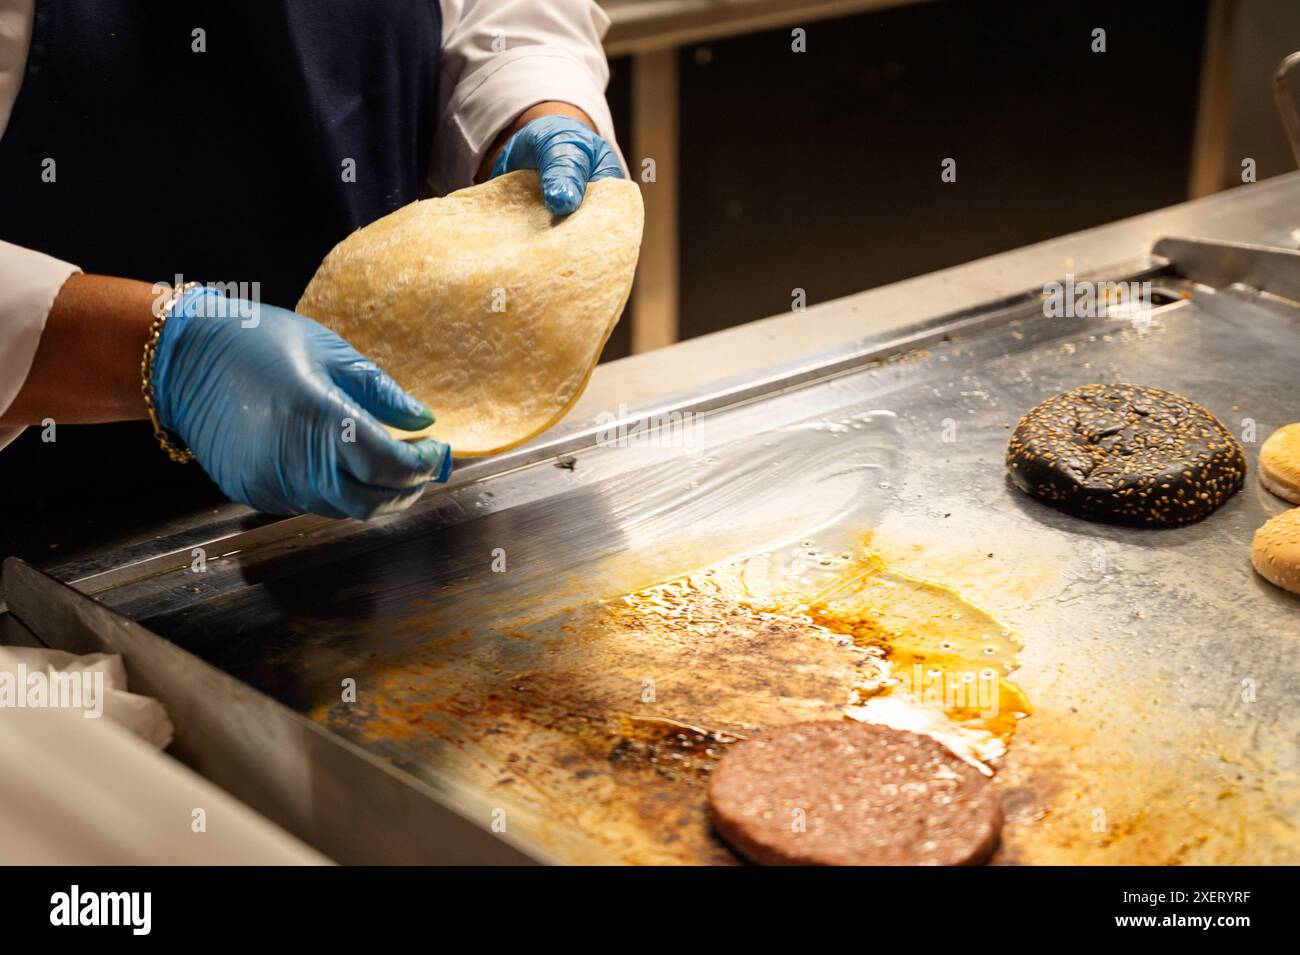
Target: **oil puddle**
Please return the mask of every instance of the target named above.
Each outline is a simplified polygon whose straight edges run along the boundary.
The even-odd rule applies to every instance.
[[[854,648],[857,665],[841,711],[850,718],[931,735],[989,775],[1021,720],[1032,712],[1024,692],[1008,678],[1016,671],[1020,641],[1009,626],[950,587],[890,569],[867,536],[858,553],[822,554],[811,540],[781,553],[763,553],[730,562],[626,596],[612,615],[618,620],[631,616],[661,629],[698,630],[723,624],[718,606],[768,622],[779,620],[797,631]]]

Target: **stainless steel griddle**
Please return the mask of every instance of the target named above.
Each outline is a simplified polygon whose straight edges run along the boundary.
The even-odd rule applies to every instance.
[[[1014,629],[1022,643],[1013,677],[1033,705],[995,766],[1009,821],[997,862],[1300,862],[1300,602],[1252,574],[1248,547],[1256,527],[1288,506],[1256,485],[1257,446],[1278,426],[1300,419],[1300,305],[1244,284],[1201,285],[1155,253],[1085,278],[1153,284],[1156,309],[1090,318],[1045,318],[1039,287],[614,415],[570,424],[529,447],[468,469],[407,512],[366,524],[299,518],[219,536],[79,580],[115,620],[134,621],[140,663],[183,724],[187,695],[206,694],[205,720],[222,720],[223,681],[165,678],[200,670],[190,656],[149,649],[152,632],[259,693],[229,713],[273,713],[263,719],[295,728],[219,760],[192,734],[184,755],[270,816],[346,861],[364,828],[340,822],[361,816],[392,839],[419,829],[417,856],[438,862],[438,849],[505,828],[506,852],[543,861],[732,862],[708,831],[696,755],[775,721],[840,714],[850,686],[840,651],[786,631],[748,632],[709,601],[675,634],[629,624],[627,595],[663,582],[724,567],[755,591],[793,582],[811,586],[866,548],[905,573],[952,588]],[[1094,381],[1131,381],[1181,392],[1204,404],[1244,440],[1251,469],[1245,489],[1208,520],[1184,529],[1151,531],[1085,523],[1052,510],[1012,489],[1001,465],[1010,426],[1045,396]],[[95,623],[57,626],[33,570],[6,568],[9,608],[45,642],[84,645]],[[405,799],[428,799],[437,812],[384,813],[395,778]],[[303,763],[290,799],[274,769],[281,755]],[[1271,224],[1252,239],[1269,247],[1290,241]],[[331,803],[329,819],[307,819],[314,794]],[[317,790],[309,770],[319,756],[331,767]],[[357,703],[341,700],[345,680],[356,680]]]

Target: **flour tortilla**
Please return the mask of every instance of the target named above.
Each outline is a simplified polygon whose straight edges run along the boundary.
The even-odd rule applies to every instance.
[[[424,432],[448,443],[457,457],[484,457],[519,445],[555,424],[578,399],[628,298],[638,255],[644,216],[639,188],[627,180],[603,179],[589,184],[582,206],[569,217],[552,216],[544,207],[537,173],[521,170],[440,198],[415,202],[351,234],[328,254],[297,305],[297,311],[331,328],[374,361],[437,415],[436,425]]]

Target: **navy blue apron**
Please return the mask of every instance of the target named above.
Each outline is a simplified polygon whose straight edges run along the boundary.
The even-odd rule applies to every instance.
[[[424,195],[434,124],[441,18],[437,0],[37,0],[34,34],[20,94],[0,143],[0,239],[66,259],[88,272],[169,283],[176,274],[199,281],[257,283],[261,302],[292,308],[325,253],[348,233]],[[166,511],[170,489],[178,512],[214,491],[197,467],[166,462],[143,423],[59,429],[56,444],[43,444],[34,428],[0,454],[0,487],[5,523],[33,519],[51,537],[68,522],[111,524],[114,510]],[[41,181],[46,159],[53,160],[54,182]],[[78,500],[68,499],[68,474],[74,474]],[[31,551],[4,540],[3,552]]]

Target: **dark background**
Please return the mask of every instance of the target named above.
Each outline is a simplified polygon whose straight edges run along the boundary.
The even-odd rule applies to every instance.
[[[1049,3],[948,0],[808,24],[806,54],[791,53],[789,28],[683,48],[678,55],[681,110],[681,336],[687,338],[790,310],[792,288],[805,288],[809,305],[1186,200],[1206,12],[1204,0],[1055,0]],[[631,63],[613,60],[609,97],[621,143],[630,150],[627,122]],[[622,322],[605,353],[606,360],[628,354],[628,323]],[[940,161],[957,159],[957,183],[940,182]],[[1091,30],[1107,29],[1107,53],[1091,53]],[[1260,178],[1289,170],[1260,168]]]

